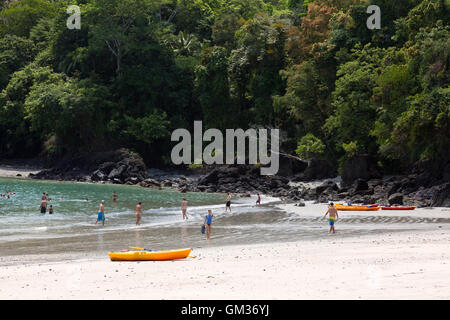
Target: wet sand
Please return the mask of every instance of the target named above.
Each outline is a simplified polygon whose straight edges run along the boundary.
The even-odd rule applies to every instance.
[[[191,255],[195,258],[164,262],[111,262],[107,255],[70,261],[8,266],[0,267],[0,299],[188,299],[192,300],[207,299],[374,299],[450,299],[450,233],[446,230],[437,231],[423,230],[350,237],[340,237],[339,233],[332,235],[325,234],[321,239],[279,243],[270,243],[254,245],[213,247],[213,237],[209,245],[205,240],[205,247],[194,250]]]

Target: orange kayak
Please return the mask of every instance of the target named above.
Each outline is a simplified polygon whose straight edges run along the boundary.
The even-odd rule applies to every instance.
[[[376,211],[380,209],[379,205],[375,207],[370,205],[355,205],[349,206],[336,204],[335,207],[338,211]]]
[[[175,250],[161,251],[131,251],[125,250],[121,252],[112,252],[108,253],[109,257],[110,257],[111,261],[165,261],[170,260],[183,259],[188,257],[192,249],[188,248],[186,249]]]

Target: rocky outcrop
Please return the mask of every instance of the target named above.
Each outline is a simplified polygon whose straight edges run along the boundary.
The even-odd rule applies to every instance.
[[[432,191],[432,195],[431,206],[442,207],[450,207],[450,181],[449,183],[445,183],[441,185],[435,186]]]
[[[60,180],[71,181],[102,182],[108,181],[114,183],[121,184],[129,182],[133,182],[137,183],[148,178],[147,169],[142,158],[136,154],[126,149],[120,149],[115,151],[101,152],[87,154],[76,156],[67,157],[61,160],[54,168],[40,171],[38,174],[29,177],[36,179]]]
[[[294,177],[293,181],[310,181],[337,177],[337,171],[335,167],[328,162],[324,160],[316,159],[312,159],[308,161],[308,165],[306,169],[302,172]]]
[[[261,176],[259,166],[245,165],[228,165],[204,167],[195,172],[180,169],[166,171],[154,169],[148,171],[142,159],[137,155],[125,149],[115,151],[93,154],[86,157],[63,160],[53,169],[41,171],[33,178],[60,180],[95,182],[135,185],[154,189],[172,188],[182,192],[230,193],[248,195],[259,193],[294,201],[302,205],[306,199],[322,203],[335,202],[345,202],[387,205],[412,205],[420,207],[437,206],[450,206],[450,181],[446,180],[450,175],[447,171],[450,166],[442,164],[439,170],[431,169],[433,163],[427,162],[418,163],[408,174],[383,178],[367,157],[360,156],[345,163],[346,182],[342,181],[340,185],[333,180],[325,181],[319,185],[310,182],[315,180],[333,177],[337,174],[330,164],[321,160],[310,160],[308,167],[304,167],[300,161],[290,159],[299,165],[295,171],[291,165],[282,175]],[[292,176],[283,176],[291,171],[296,173]],[[427,170],[432,170],[431,175],[427,175]]]

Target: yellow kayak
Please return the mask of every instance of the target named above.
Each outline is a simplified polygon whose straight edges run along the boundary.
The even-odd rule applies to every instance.
[[[109,257],[110,257],[111,261],[162,261],[179,259],[183,259],[188,257],[192,249],[188,248],[186,249],[175,250],[163,251],[131,251],[125,250],[121,252],[112,252],[108,253]]]
[[[335,207],[338,211],[376,211],[380,209],[380,207],[378,206],[372,206],[356,205],[348,206],[336,204]]]

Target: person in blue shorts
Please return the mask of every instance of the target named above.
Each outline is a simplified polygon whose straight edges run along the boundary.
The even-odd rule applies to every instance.
[[[98,221],[102,221],[102,223],[103,227],[105,223],[104,206],[105,201],[103,199],[102,201],[99,208],[97,220],[95,223],[96,225]]]
[[[334,203],[330,203],[329,207],[326,213],[325,212],[324,219],[328,214],[329,216],[329,222],[330,228],[329,233],[335,233],[335,228],[334,226],[336,221],[338,217],[338,212],[336,208],[334,207]]]
[[[204,225],[206,229],[206,233],[207,239],[210,239],[210,236],[212,228],[212,221],[213,217],[216,217],[212,214],[212,210],[208,210],[208,214],[206,216],[205,214]]]

